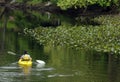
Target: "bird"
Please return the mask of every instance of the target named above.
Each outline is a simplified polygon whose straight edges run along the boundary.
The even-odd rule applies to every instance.
[[[44,61],[40,60],[36,60],[37,63],[40,64],[45,65],[46,63]]]
[[[43,68],[44,67],[46,63],[44,61],[40,60],[36,60],[37,64],[37,68]]]

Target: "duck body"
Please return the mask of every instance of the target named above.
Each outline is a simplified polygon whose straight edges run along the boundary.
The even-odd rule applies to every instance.
[[[39,68],[43,68],[44,67],[46,63],[44,61],[40,60],[36,60],[37,64],[37,66],[35,67]]]
[[[36,60],[37,63],[40,64],[45,65],[46,63],[44,61],[40,60]]]

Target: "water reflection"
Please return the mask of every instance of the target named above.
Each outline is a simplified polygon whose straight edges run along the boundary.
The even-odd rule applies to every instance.
[[[30,66],[18,65],[20,66],[22,70],[25,75],[29,75],[31,72],[31,66]]]
[[[61,77],[58,75],[69,75],[73,76],[74,79],[71,79],[73,82],[76,77],[76,82],[82,81],[83,82],[93,82],[93,81],[97,82],[101,81],[99,82],[105,82],[111,80],[113,80],[109,82],[111,82],[114,80],[114,82],[119,82],[119,79],[116,77],[119,77],[119,73],[118,69],[120,68],[120,64],[116,62],[116,60],[119,61],[118,59],[113,56],[115,55],[109,55],[101,53],[96,52],[94,51],[80,50],[80,51],[72,49],[72,50],[67,48],[59,47],[55,48],[48,47],[44,48],[44,49],[46,53],[50,53],[51,55],[51,59],[49,61],[54,68],[57,68],[56,74],[50,75],[50,77]],[[82,79],[79,79],[80,77]],[[66,80],[68,81],[67,78]],[[78,76],[79,78],[77,78]]]
[[[45,64],[38,64],[37,63],[36,68],[41,68],[45,67]]]
[[[9,16],[11,12],[11,9],[7,7],[5,7],[1,9],[0,18],[1,19],[0,22],[0,27],[1,31],[0,29],[1,33],[1,38],[2,36],[1,41],[0,47],[1,46],[0,48],[1,53],[1,55],[4,50],[5,42],[6,37],[6,33],[8,21]]]

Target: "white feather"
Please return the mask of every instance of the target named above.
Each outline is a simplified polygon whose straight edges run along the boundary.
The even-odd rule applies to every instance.
[[[46,63],[44,61],[40,60],[36,60],[37,64],[37,68],[43,68],[44,67]]]
[[[44,65],[46,64],[44,61],[40,60],[36,60],[37,63]]]

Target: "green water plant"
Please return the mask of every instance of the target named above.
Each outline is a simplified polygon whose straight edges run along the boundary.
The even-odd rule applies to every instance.
[[[119,20],[118,19],[114,19],[114,21],[112,19],[116,17],[111,16],[111,17],[108,16],[105,20],[104,16],[102,16],[96,19],[102,24],[100,26],[84,25],[79,26],[75,25],[73,26],[64,24],[55,28],[50,27],[46,28],[40,27],[34,29],[27,29],[27,28],[24,30],[26,34],[28,34],[36,39],[38,42],[39,43],[43,45],[50,45],[50,44],[54,46],[58,46],[58,45],[62,46],[66,45],[66,46],[78,49],[78,48],[82,49],[80,48],[95,50],[101,52],[113,53],[120,54],[120,22],[115,22],[117,23],[113,22]],[[111,21],[110,19],[111,18]]]

